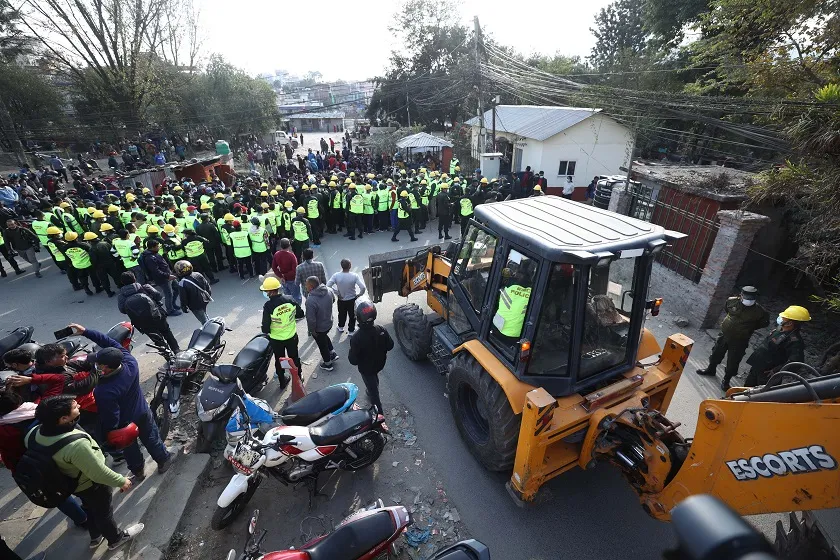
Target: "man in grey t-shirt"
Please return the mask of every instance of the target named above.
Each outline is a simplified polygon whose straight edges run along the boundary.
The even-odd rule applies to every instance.
[[[356,299],[367,291],[362,278],[356,273],[350,272],[351,262],[347,259],[342,259],[340,264],[343,271],[333,274],[327,282],[327,287],[336,292],[337,296],[338,316],[338,332],[344,332],[344,326],[349,314],[349,327],[348,331],[351,335],[355,330],[356,320],[354,308]]]

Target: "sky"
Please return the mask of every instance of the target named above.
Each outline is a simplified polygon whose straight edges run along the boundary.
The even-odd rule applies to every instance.
[[[196,0],[195,4],[201,11],[200,20],[205,36],[205,51],[221,53],[228,61],[254,75],[282,69],[301,76],[312,70],[321,72],[326,80],[361,80],[382,75],[387,67],[391,50],[396,46],[387,29],[399,4],[398,0],[330,0],[294,2],[267,0]],[[463,22],[472,26],[472,18],[477,15],[484,33],[524,54],[537,53],[587,56],[595,43],[590,30],[598,11],[611,0],[570,0],[560,1],[540,0],[459,0]]]

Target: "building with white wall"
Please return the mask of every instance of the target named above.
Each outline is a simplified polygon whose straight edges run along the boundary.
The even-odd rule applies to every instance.
[[[571,176],[576,187],[585,188],[595,175],[614,175],[629,164],[633,143],[631,130],[603,113],[600,109],[565,107],[514,105],[500,105],[495,108],[496,147],[492,147],[493,110],[484,112],[483,123],[476,117],[466,122],[472,128],[472,150],[475,157],[484,152],[498,152],[504,154],[503,160],[513,173],[525,171],[529,165],[533,172],[544,171],[551,194],[558,194],[567,177]],[[582,198],[582,191],[574,198]]]

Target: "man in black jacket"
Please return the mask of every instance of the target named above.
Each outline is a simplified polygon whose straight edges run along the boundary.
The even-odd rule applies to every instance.
[[[224,269],[223,250],[223,245],[220,233],[216,225],[212,221],[209,215],[205,214],[200,214],[201,222],[196,229],[196,233],[201,237],[207,240],[205,247],[212,271],[219,272]]]
[[[207,313],[207,306],[213,300],[211,296],[211,287],[204,275],[199,272],[194,271],[191,262],[182,259],[175,264],[175,272],[179,279],[178,284],[182,311],[187,313],[191,310],[193,314],[198,320],[202,326],[209,320]]]
[[[159,253],[161,248],[159,240],[147,238],[146,245],[146,250],[140,255],[140,262],[147,279],[153,282],[159,290],[163,293],[167,315],[170,316],[177,316],[182,314],[175,301],[178,296],[178,287],[176,282],[176,278],[173,274],[165,257]]]
[[[154,334],[165,339],[171,350],[175,353],[179,352],[179,346],[168,324],[165,312],[162,308],[163,302],[163,297],[155,288],[148,284],[138,284],[133,272],[123,272],[120,279],[121,286],[117,298],[118,308],[120,312],[128,315],[133,325],[141,332],[148,335]]]
[[[388,352],[394,348],[393,340],[387,331],[382,327],[374,324],[377,313],[374,304],[367,300],[363,300],[357,304],[355,311],[359,327],[357,331],[350,339],[350,347],[348,359],[351,364],[357,365],[365,386],[370,403],[376,406],[379,413],[383,414],[383,408],[379,394],[379,384],[378,375],[384,368]],[[387,429],[384,424],[383,428]]]
[[[25,228],[21,228],[15,220],[8,220],[6,223],[5,240],[20,256],[35,268],[35,277],[42,278],[40,261],[38,261],[37,254],[40,250],[40,242],[37,236],[31,231]]]

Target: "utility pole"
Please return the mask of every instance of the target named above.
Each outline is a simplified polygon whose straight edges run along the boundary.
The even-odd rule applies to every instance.
[[[492,150],[495,154],[496,150],[496,107],[500,100],[500,96],[496,96],[493,100],[492,105]]]
[[[475,155],[480,157],[484,126],[482,107],[483,107],[482,98],[480,59],[479,42],[481,39],[481,31],[478,16],[474,16],[474,50],[476,71],[477,87],[477,116],[479,124],[478,139],[478,154]]]
[[[411,118],[410,114],[409,99],[407,91],[406,94],[406,107],[408,122],[408,127],[411,128]]]

